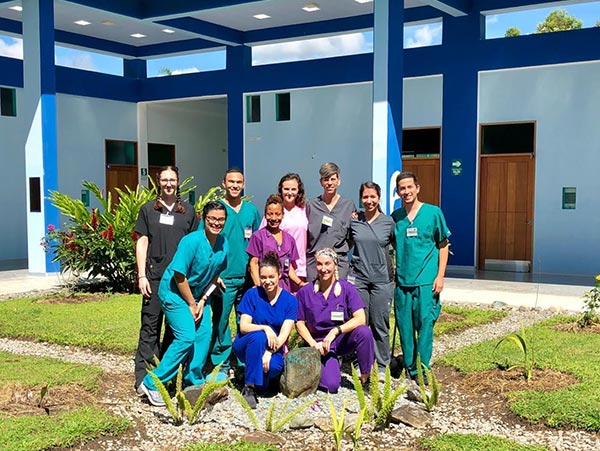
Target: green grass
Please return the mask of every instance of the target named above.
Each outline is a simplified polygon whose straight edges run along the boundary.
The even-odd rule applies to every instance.
[[[506,439],[488,435],[482,435],[468,434],[464,435],[458,434],[447,434],[429,438],[420,439],[421,443],[425,450],[430,451],[462,451],[466,450],[473,451],[548,451],[548,449],[542,446],[522,445]]]
[[[270,445],[248,443],[241,441],[232,444],[220,443],[200,443],[184,447],[182,451],[277,451],[278,447]]]
[[[451,314],[460,315],[464,317],[464,318],[458,321],[446,322],[437,322],[435,326],[434,332],[437,336],[449,333],[456,333],[466,329],[472,327],[498,321],[506,317],[508,313],[506,311],[487,309],[481,309],[461,307],[451,306],[443,306],[441,311]]]
[[[73,411],[54,416],[31,416],[0,418],[0,450],[7,451],[39,451],[57,447],[69,447],[79,443],[84,442],[104,434],[117,434],[127,429],[129,422],[125,419],[112,416],[95,407],[84,407]]]
[[[535,353],[535,361],[538,368],[550,368],[572,374],[579,380],[579,384],[554,391],[523,391],[510,394],[508,403],[512,412],[534,423],[543,423],[551,427],[574,428],[600,432],[600,370],[600,352],[600,334],[570,333],[553,330],[550,326],[562,322],[573,321],[574,318],[556,317],[525,330],[525,334]],[[457,352],[451,353],[438,360],[438,363],[455,366],[461,371],[469,373],[495,368],[494,360],[513,365],[520,365],[523,359],[516,346],[504,343],[494,355],[494,347],[499,340],[491,340],[467,347]]]
[[[52,387],[69,384],[78,384],[86,389],[93,390],[97,389],[102,375],[102,370],[93,366],[63,362],[51,358],[16,355],[0,351],[0,387],[15,384],[23,386],[34,387],[48,384]]]
[[[0,336],[34,340],[60,344],[88,347],[94,349],[125,354],[135,352],[139,330],[139,316],[141,299],[139,295],[112,295],[101,301],[74,304],[39,303],[36,299],[26,298],[0,302]]]

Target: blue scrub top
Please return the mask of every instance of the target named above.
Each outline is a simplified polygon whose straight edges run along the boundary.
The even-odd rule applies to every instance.
[[[286,320],[291,320],[295,322],[297,319],[298,303],[295,297],[290,293],[283,289],[274,305],[271,305],[266,293],[262,287],[254,287],[245,293],[238,307],[237,311],[241,314],[251,315],[253,324],[270,326],[278,336],[283,324]]]
[[[162,302],[183,300],[177,287],[174,277],[175,271],[187,277],[193,296],[196,300],[200,298],[212,280],[224,270],[227,264],[228,243],[225,237],[220,234],[217,238],[213,249],[203,229],[187,235],[181,240],[173,259],[165,271],[159,286],[159,296]]]
[[[420,208],[412,223],[408,219],[406,210],[403,206],[392,213],[392,217],[396,223],[394,233],[396,244],[396,278],[398,286],[413,287],[433,284],[439,270],[439,252],[438,245],[448,239],[451,234],[447,227],[443,213],[437,206],[423,203]]]

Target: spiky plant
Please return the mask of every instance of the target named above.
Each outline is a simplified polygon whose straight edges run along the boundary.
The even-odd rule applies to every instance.
[[[441,387],[433,371],[424,364],[422,362],[419,353],[417,356],[417,380],[423,402],[427,411],[432,411],[439,399],[439,395]],[[429,383],[429,389],[428,391],[425,382],[425,376]]]
[[[173,402],[164,384],[160,380],[152,371],[148,372],[148,373],[152,379],[155,386],[161,397],[165,403],[165,406],[177,425],[182,424],[183,420],[180,414],[179,410]]]
[[[328,401],[331,414],[332,422],[332,435],[334,439],[336,451],[341,451],[342,440],[344,433],[344,418],[346,406],[346,400],[344,400],[342,407],[341,414],[340,412],[339,417],[331,399],[330,395],[328,395]]]
[[[259,423],[255,413],[248,403],[244,398],[240,392],[240,391],[236,389],[233,385],[230,385],[230,388],[234,395],[236,399],[244,409],[250,421],[256,430],[260,430]]]

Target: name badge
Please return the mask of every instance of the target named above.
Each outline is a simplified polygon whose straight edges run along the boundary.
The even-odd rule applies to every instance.
[[[331,227],[333,224],[333,218],[326,215],[325,214],[322,218],[322,224],[328,227]]]
[[[172,226],[174,223],[174,216],[166,214],[161,214],[160,217],[159,222],[162,224],[168,225]]]
[[[356,280],[355,276],[351,275],[348,275],[347,277],[347,281],[353,285],[355,285]]]
[[[409,237],[414,237],[418,236],[417,228],[415,227],[411,227],[406,229],[406,236]]]
[[[340,311],[332,311],[331,314],[331,321],[336,321],[336,322],[340,321],[344,321],[344,312]]]
[[[245,239],[249,239],[253,233],[251,228],[250,227],[246,227],[244,230],[244,237]]]

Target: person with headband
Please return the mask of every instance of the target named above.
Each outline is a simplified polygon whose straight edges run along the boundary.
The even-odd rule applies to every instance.
[[[235,354],[245,365],[245,386],[241,394],[253,410],[257,407],[257,401],[256,392],[264,392],[269,388],[270,382],[276,379],[282,373],[284,366],[284,348],[297,317],[298,304],[296,298],[289,292],[281,287],[280,282],[281,272],[280,257],[274,252],[269,252],[258,262],[259,270],[260,286],[248,290],[243,297],[238,309],[240,316],[240,332],[236,337],[233,343],[233,350]]]
[[[318,351],[321,356],[322,372],[319,387],[327,392],[336,393],[341,383],[341,370],[338,356],[356,353],[360,371],[360,379],[363,384],[368,381],[374,359],[374,344],[372,332],[366,325],[365,306],[355,287],[344,279],[339,279],[337,268],[339,261],[339,255],[332,248],[324,248],[315,252],[317,278],[297,292],[298,305],[298,320],[296,324],[297,331],[308,345]]]
[[[139,388],[142,381],[146,375],[148,366],[154,364],[156,358],[161,359],[172,341],[174,336],[166,323],[162,344],[160,339],[163,320],[163,314],[158,296],[159,284],[165,270],[171,261],[181,238],[198,228],[199,221],[193,206],[181,200],[179,184],[179,172],[176,166],[164,166],[157,173],[158,186],[156,199],[143,205],[140,210],[134,230],[136,240],[136,258],[139,289],[142,295],[141,320],[138,343],[135,359],[135,388],[139,395],[143,394]]]

